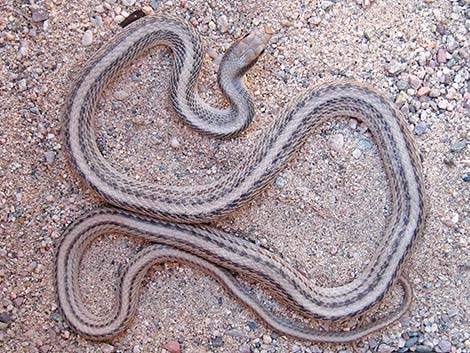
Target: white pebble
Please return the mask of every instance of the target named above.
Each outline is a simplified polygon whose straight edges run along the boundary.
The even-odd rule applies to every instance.
[[[88,46],[92,44],[93,40],[93,34],[91,30],[87,30],[84,34],[81,40],[81,44],[84,46]]]
[[[172,137],[174,138],[171,138],[170,142],[170,146],[175,149],[179,148],[180,147],[180,143],[176,137]]]
[[[355,149],[352,153],[352,154],[355,159],[359,159],[362,155],[362,151],[359,149]]]

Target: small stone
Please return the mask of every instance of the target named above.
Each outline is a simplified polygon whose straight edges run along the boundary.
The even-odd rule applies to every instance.
[[[221,33],[224,33],[228,31],[228,20],[226,16],[225,15],[221,15],[217,20],[217,24],[219,29]]]
[[[431,90],[431,88],[426,86],[424,86],[419,89],[418,88],[417,95],[420,97],[428,95]]]
[[[48,164],[50,166],[54,164],[56,157],[56,152],[52,151],[49,151],[45,152],[44,157],[47,165]]]
[[[106,343],[102,345],[101,344],[101,349],[103,352],[104,353],[110,353],[114,352],[115,349],[114,346],[111,345]]]
[[[437,88],[432,88],[429,93],[429,96],[433,98],[436,98],[440,96],[440,90]]]
[[[369,140],[363,139],[361,139],[358,143],[358,148],[362,151],[370,150],[372,148],[372,144]]]
[[[224,345],[224,341],[223,340],[220,336],[216,336],[211,342],[212,347],[220,347]],[[174,352],[169,352],[172,353]]]
[[[81,44],[84,46],[88,46],[92,44],[93,40],[93,34],[91,30],[87,30],[83,35],[81,40]]]
[[[150,6],[145,6],[141,8],[143,9],[142,10],[145,15],[148,16],[154,15],[154,11],[152,7]]]
[[[416,336],[412,337],[411,337],[406,341],[405,346],[405,347],[409,348],[415,345],[418,341],[418,337]]]
[[[15,38],[15,36],[10,32],[6,32],[5,35],[4,34],[6,40],[9,41],[13,41]]]
[[[436,30],[440,35],[444,35],[446,30],[444,25],[440,23],[439,23],[436,28]]]
[[[409,84],[408,81],[404,80],[400,80],[397,82],[397,86],[399,90],[407,90],[409,88]]]
[[[441,48],[438,51],[437,55],[437,59],[438,63],[445,63],[447,60],[447,54],[445,49]]]
[[[158,6],[158,1],[156,0],[151,0],[150,3],[150,7],[151,5],[152,9],[156,10]]]
[[[329,139],[329,143],[331,147],[334,151],[339,152],[343,151],[344,141],[344,136],[341,134],[333,134]]]
[[[262,340],[263,338],[263,343],[266,344],[271,344],[272,342],[272,338],[268,335],[263,335]]]
[[[300,348],[299,346],[294,344],[292,347],[291,351],[293,352],[291,353],[296,353],[300,352]]]
[[[318,26],[321,22],[321,18],[317,16],[313,16],[309,18],[308,23],[314,26]]]
[[[413,89],[417,90],[421,85],[422,84],[422,80],[418,77],[414,75],[409,75],[408,77],[409,83]]]
[[[238,353],[251,353],[251,349],[249,345],[247,344],[243,345],[239,348],[239,349]]]
[[[355,159],[359,159],[362,155],[362,151],[359,149],[355,149],[352,153],[352,154]]]
[[[48,18],[48,14],[46,10],[39,8],[34,9],[33,7],[32,11],[31,16],[32,14],[32,22],[37,23],[43,22],[47,20]]]
[[[447,38],[447,43],[446,47],[447,51],[451,53],[455,51],[458,47],[459,45],[458,43],[452,35],[449,35]]]
[[[178,341],[170,341],[162,347],[170,353],[181,353],[181,349],[180,345]]]
[[[116,100],[121,101],[126,100],[129,96],[130,95],[128,91],[124,90],[117,90],[119,91],[115,91],[113,95]]]
[[[415,134],[419,136],[425,133],[425,132],[427,128],[427,124],[423,123],[418,123],[415,127],[414,132],[415,130]]]
[[[466,146],[465,142],[463,141],[459,141],[451,145],[450,150],[450,151],[454,153],[458,153],[464,150]]]
[[[404,91],[400,91],[400,92],[397,96],[395,103],[400,107],[406,103],[408,98],[407,94]]]
[[[215,30],[216,28],[216,24],[212,21],[211,20],[208,24],[209,29],[211,30]]]
[[[101,5],[97,5],[95,8],[95,11],[98,13],[104,13],[105,11],[105,10],[104,6],[100,4]]]
[[[470,182],[470,174],[467,174],[463,176],[462,180],[465,182]]]
[[[379,346],[377,351],[383,353],[391,353],[393,350],[393,348],[388,345],[383,343]]]
[[[452,351],[452,345],[449,341],[445,340],[441,340],[436,346],[435,348],[437,353],[448,353]]]
[[[133,6],[134,6],[134,5],[136,1],[137,0],[123,0],[122,2],[124,6],[129,6],[127,7]]]
[[[350,119],[348,123],[350,128],[353,130],[357,130],[356,129],[358,125],[358,121],[355,119]]]
[[[417,345],[416,348],[415,352],[424,353],[431,353],[433,352],[432,348],[426,345]]]
[[[236,329],[230,329],[225,332],[225,335],[235,337],[245,337],[245,333],[240,330]]]
[[[326,1],[322,1],[320,6],[323,10],[327,10],[328,9],[334,5],[334,2],[333,1],[329,1],[325,0]]]
[[[287,27],[292,27],[294,25],[293,22],[290,21],[286,19],[282,19],[280,22],[282,26]]]
[[[213,59],[216,59],[218,57],[218,53],[217,52],[214,48],[210,47],[209,47],[207,51],[208,55]]]
[[[171,138],[170,142],[170,146],[175,149],[178,149],[179,148],[181,144],[180,143],[176,137],[172,137],[174,138]]]
[[[257,327],[256,323],[253,321],[249,321],[247,325],[248,325],[249,329],[252,331],[256,329]]]
[[[280,187],[284,187],[287,183],[287,180],[280,176],[278,176],[275,181],[275,184]]]
[[[405,63],[401,63],[395,60],[394,60],[389,64],[388,68],[388,72],[392,75],[395,76],[402,72],[407,68],[407,64]]]

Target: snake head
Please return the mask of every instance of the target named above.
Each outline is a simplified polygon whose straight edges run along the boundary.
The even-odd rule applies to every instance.
[[[241,76],[250,68],[254,65],[267,46],[274,32],[270,27],[266,26],[256,29],[244,37],[232,44],[225,54],[222,63],[227,63],[230,69],[235,76]]]

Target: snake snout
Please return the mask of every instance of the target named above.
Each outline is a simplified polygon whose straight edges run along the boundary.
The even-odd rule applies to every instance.
[[[267,46],[274,32],[269,26],[265,26],[256,29],[245,37],[239,41],[234,49],[234,53],[243,64],[248,65],[256,61],[263,52]]]

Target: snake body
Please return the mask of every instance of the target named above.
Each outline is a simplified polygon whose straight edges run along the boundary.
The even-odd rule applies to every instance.
[[[165,261],[177,261],[201,268],[212,276],[280,333],[312,341],[346,342],[358,339],[397,320],[407,309],[411,300],[411,288],[399,272],[416,237],[422,230],[425,218],[425,198],[419,155],[401,113],[384,96],[369,88],[349,82],[340,82],[312,88],[289,104],[276,121],[263,135],[236,168],[213,183],[195,186],[164,186],[137,181],[119,173],[104,158],[97,147],[94,120],[96,104],[103,90],[125,66],[148,49],[156,45],[165,45],[172,49],[174,57],[170,96],[175,110],[187,124],[206,134],[225,137],[235,135],[247,127],[253,117],[253,104],[243,82],[243,75],[256,61],[268,42],[270,35],[260,29],[232,45],[221,61],[218,82],[230,105],[225,109],[213,108],[201,100],[197,93],[196,84],[202,59],[200,39],[189,24],[177,18],[160,16],[144,18],[132,24],[94,56],[80,76],[67,101],[65,119],[65,143],[71,163],[83,180],[102,198],[118,208],[97,209],[86,214],[69,226],[58,249],[56,264],[56,287],[58,302],[64,317],[75,331],[89,339],[104,340],[114,337],[126,328],[135,311],[142,277],[151,265]],[[352,282],[338,287],[324,287],[310,282],[283,259],[248,241],[207,225],[200,225],[230,213],[245,204],[266,187],[302,145],[317,126],[327,120],[340,116],[350,116],[365,122],[370,129],[378,146],[390,186],[392,211],[376,251],[368,265]],[[110,232],[123,233],[148,240],[156,244],[147,247],[132,260],[121,281],[113,310],[105,316],[97,316],[84,305],[78,285],[79,265],[87,248],[97,237]],[[403,287],[404,298],[399,308],[392,314],[372,324],[347,332],[320,331],[276,317],[246,291],[231,273],[240,273],[264,285],[288,306],[308,317],[332,320],[348,318],[369,309],[380,301],[396,281]]]

